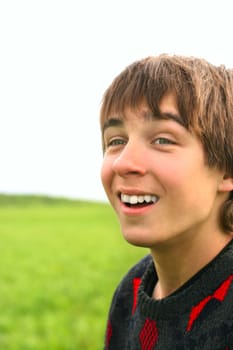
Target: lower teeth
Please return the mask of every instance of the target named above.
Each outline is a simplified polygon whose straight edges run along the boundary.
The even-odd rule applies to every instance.
[[[146,203],[148,202],[145,202],[141,203],[135,203],[137,204],[125,203],[125,204],[130,207],[139,207],[148,206],[154,204],[152,202]]]

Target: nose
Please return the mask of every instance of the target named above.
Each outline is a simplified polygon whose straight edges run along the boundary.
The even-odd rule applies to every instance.
[[[113,171],[123,177],[132,174],[140,176],[143,176],[146,172],[146,168],[145,153],[142,146],[141,148],[139,144],[137,144],[128,142],[123,149],[119,155],[118,155],[113,164]]]

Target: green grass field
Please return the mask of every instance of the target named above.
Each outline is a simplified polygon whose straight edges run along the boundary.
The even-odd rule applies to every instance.
[[[143,256],[148,251],[128,245],[122,238],[115,215],[109,205],[98,203],[72,201],[42,197],[24,196],[8,196],[0,195],[0,346],[1,350],[102,350],[106,319],[111,298],[116,285],[129,268]]]

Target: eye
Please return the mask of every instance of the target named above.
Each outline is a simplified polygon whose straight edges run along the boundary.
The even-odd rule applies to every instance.
[[[162,145],[166,145],[175,144],[175,142],[167,138],[163,137],[158,137],[160,138],[155,139],[154,143],[157,144]]]
[[[122,145],[123,145],[127,142],[125,140],[120,138],[116,138],[116,139],[109,140],[107,143],[107,147]]]

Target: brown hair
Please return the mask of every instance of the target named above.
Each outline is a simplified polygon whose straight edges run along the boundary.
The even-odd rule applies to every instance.
[[[136,108],[142,100],[145,100],[153,114],[159,116],[160,113],[159,106],[161,99],[166,93],[173,93],[176,98],[179,112],[185,127],[196,134],[200,139],[203,145],[207,163],[209,166],[218,168],[225,171],[231,177],[233,177],[233,70],[227,69],[223,66],[215,66],[203,59],[197,58],[163,54],[156,57],[149,57],[135,62],[127,67],[114,79],[112,83],[106,91],[103,98],[100,115],[101,128],[108,118],[116,113],[123,115],[126,107]],[[223,226],[226,231],[233,231],[233,192],[231,192],[229,199],[225,204],[222,213],[221,221]]]

